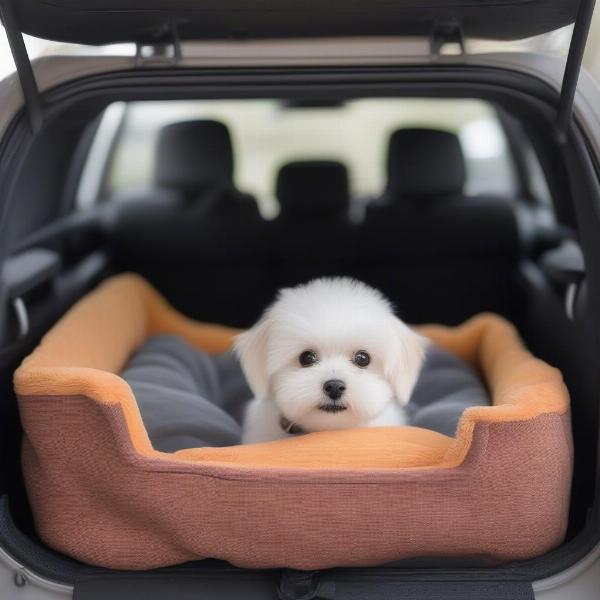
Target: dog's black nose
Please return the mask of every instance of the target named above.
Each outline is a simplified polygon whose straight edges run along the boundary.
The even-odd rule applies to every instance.
[[[342,380],[336,379],[326,381],[323,385],[323,389],[325,393],[330,399],[335,400],[341,398],[346,388],[345,384]]]

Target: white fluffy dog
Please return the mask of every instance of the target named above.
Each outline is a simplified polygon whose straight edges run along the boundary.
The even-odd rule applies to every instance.
[[[400,425],[405,422],[403,407],[409,400],[424,359],[426,341],[395,316],[390,304],[380,292],[358,281],[347,278],[323,278],[292,288],[281,290],[275,303],[269,307],[255,326],[238,336],[235,344],[246,378],[255,396],[248,407],[244,426],[243,443],[253,443],[279,439],[300,433],[347,428]]]

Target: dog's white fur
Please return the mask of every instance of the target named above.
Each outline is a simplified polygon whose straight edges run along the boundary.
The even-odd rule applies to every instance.
[[[289,437],[280,424],[282,416],[306,432],[361,427],[402,425],[405,421],[403,407],[409,400],[424,359],[426,341],[395,316],[390,304],[380,292],[359,281],[347,278],[322,278],[297,287],[281,290],[275,303],[269,307],[255,326],[238,336],[235,344],[244,372],[255,397],[248,406],[244,426],[243,443],[253,443]],[[337,378],[345,383],[346,389],[341,399],[347,409],[337,413],[325,412],[318,406],[329,401],[323,390],[324,381]],[[307,349],[316,352],[319,359],[315,365],[302,367],[298,356]],[[371,363],[365,368],[360,368],[351,361],[358,350],[369,352]]]

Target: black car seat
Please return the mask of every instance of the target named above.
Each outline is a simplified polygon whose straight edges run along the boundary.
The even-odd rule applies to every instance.
[[[162,129],[158,138],[155,169],[155,183],[158,190],[171,190],[168,202],[163,194],[122,204],[116,208],[113,220],[113,234],[116,264],[120,270],[133,270],[145,276],[179,309],[192,317],[240,326],[250,325],[275,293],[267,268],[267,249],[263,223],[254,198],[236,189],[233,180],[234,160],[229,130],[221,123],[209,119],[171,124]]]
[[[280,168],[276,180],[276,194],[281,210],[271,226],[271,246],[276,268],[276,280],[279,286],[304,282],[316,277],[350,274],[354,250],[353,237],[356,232],[349,219],[350,194],[347,168],[338,161],[315,160],[289,162]]]
[[[455,324],[480,311],[494,311],[511,318],[515,301],[513,285],[519,246],[516,219],[510,199],[491,196],[468,197],[464,192],[466,173],[465,161],[458,137],[452,133],[430,129],[400,129],[390,137],[387,163],[388,177],[386,189],[382,197],[369,206],[361,230],[359,272],[363,279],[380,288],[392,298],[402,317],[411,322],[437,322]]]

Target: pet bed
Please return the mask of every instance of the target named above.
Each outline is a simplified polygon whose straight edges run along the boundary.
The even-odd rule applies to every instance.
[[[158,335],[150,338],[133,354],[121,375],[132,389],[151,443],[156,450],[171,452],[193,447],[235,445],[240,443],[244,410],[252,395],[244,377],[239,360],[233,352],[211,354],[200,351],[180,337],[171,335]],[[406,410],[408,423],[452,436],[456,433],[458,420],[466,408],[489,404],[489,397],[479,378],[472,368],[457,356],[432,343],[428,349],[423,367]]]
[[[47,544],[86,563],[121,569],[146,569],[208,557],[223,559],[243,567],[285,567],[305,569],[374,565],[409,557],[480,556],[502,561],[532,558],[555,547],[565,538],[573,457],[567,393],[559,372],[527,353],[512,325],[494,315],[481,315],[458,327],[422,326],[419,331],[479,369],[494,405],[468,408],[461,417],[455,437],[416,427],[377,428],[315,433],[263,444],[192,448],[167,453],[153,449],[130,386],[119,376],[133,352],[152,336],[167,334],[179,336],[195,347],[213,354],[228,350],[236,330],[194,322],[175,312],[145,281],[131,274],[110,279],[68,311],[15,373],[15,381],[24,433],[22,458],[24,475],[38,533]]]

